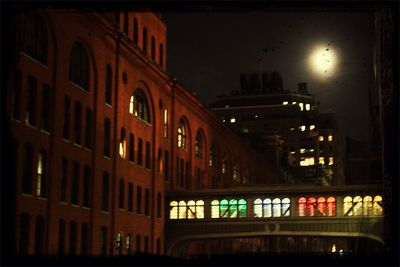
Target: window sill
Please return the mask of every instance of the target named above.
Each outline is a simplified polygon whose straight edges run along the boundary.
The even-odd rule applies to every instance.
[[[82,148],[83,147],[82,144],[79,144],[75,142],[73,142],[73,145],[76,147]]]
[[[68,79],[70,83],[81,90],[86,93],[90,93],[90,91],[84,88],[72,81]]]
[[[40,132],[46,134],[46,135],[50,135],[52,134],[48,131],[43,129],[40,129]]]
[[[90,207],[82,206],[82,208],[86,210],[90,210],[91,208]]]
[[[107,160],[110,160],[111,158],[112,157],[106,156],[103,155],[103,158]]]
[[[47,200],[47,197],[37,196],[37,199],[42,200]]]
[[[107,211],[102,210],[101,213],[104,214],[109,215],[110,213],[111,212]]]
[[[77,204],[71,204],[72,207],[78,208],[81,207]]]
[[[34,196],[31,194],[25,193],[21,193],[22,196],[31,198]]]
[[[64,205],[68,205],[69,204],[65,201],[60,201],[60,204]]]
[[[112,105],[107,103],[105,103],[106,108],[107,107],[112,108]]]
[[[69,139],[67,139],[63,138],[63,140],[64,142],[71,143]]]
[[[43,63],[34,58],[22,51],[20,51],[20,55],[21,54],[28,58],[34,62],[38,64],[47,70],[48,69],[47,65],[46,65]]]

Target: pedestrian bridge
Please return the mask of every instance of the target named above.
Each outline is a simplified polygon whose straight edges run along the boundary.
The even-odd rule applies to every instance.
[[[205,239],[274,236],[305,236],[328,237],[363,237],[384,244],[383,235],[383,201],[381,185],[322,186],[275,186],[248,187],[198,191],[194,192],[174,192],[167,195],[166,202],[168,213],[166,217],[166,254],[175,256],[186,242]]]

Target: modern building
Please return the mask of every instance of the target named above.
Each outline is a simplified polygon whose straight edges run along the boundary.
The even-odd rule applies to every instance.
[[[41,10],[18,10],[7,17],[11,29],[16,29],[7,41],[11,49],[9,54],[5,112],[5,143],[9,152],[8,201],[11,213],[7,217],[10,245],[14,254],[66,255],[114,255],[141,252],[163,254],[164,234],[164,194],[170,192],[230,187],[238,184],[270,183],[275,177],[265,158],[214,116],[198,99],[167,72],[166,38],[167,27],[158,15],[149,11],[110,13],[93,13],[45,9]]]
[[[257,81],[257,74],[241,74],[241,92],[233,91],[230,96],[220,96],[218,100],[210,105],[211,109],[221,121],[237,132],[249,139],[255,148],[266,155],[274,164],[274,170],[279,174],[273,182],[277,183],[293,182],[320,183],[326,184],[339,183],[342,179],[336,178],[338,172],[336,162],[339,156],[335,145],[338,133],[334,114],[321,114],[313,96],[307,92],[307,83],[299,83],[298,91],[283,90],[283,82],[281,76],[276,72],[262,74],[262,80]],[[333,174],[333,180],[328,177]]]

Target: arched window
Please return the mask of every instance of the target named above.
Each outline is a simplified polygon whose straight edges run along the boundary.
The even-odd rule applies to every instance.
[[[176,201],[171,201],[170,204],[170,219],[178,219],[178,202]]]
[[[268,218],[272,217],[272,203],[271,199],[267,198],[263,200],[263,217],[267,217]]]
[[[353,216],[353,204],[352,197],[348,196],[344,198],[343,203],[343,212],[344,216]]]
[[[354,216],[362,216],[363,214],[362,198],[359,196],[357,196],[353,198],[353,210]]]
[[[314,197],[310,197],[309,199],[308,197],[307,204],[307,215],[310,216],[315,216],[316,214],[316,199]]]
[[[202,148],[203,144],[202,143],[202,139],[201,132],[199,131],[197,131],[195,142],[195,155],[197,158],[201,158],[202,156]]]
[[[196,205],[195,201],[191,200],[187,202],[187,212],[188,210],[187,218],[190,219],[195,219],[196,215]]]
[[[186,140],[186,127],[185,123],[183,119],[180,119],[178,123],[178,127],[177,132],[178,133],[177,138],[177,144],[178,148],[184,149],[185,148]]]
[[[21,254],[28,254],[29,250],[30,232],[30,215],[26,213],[22,213],[21,215],[20,213],[19,224],[19,236],[18,253]]]
[[[317,201],[317,208],[318,216],[324,216],[328,215],[326,213],[326,199],[323,197],[319,197]]]
[[[45,65],[47,65],[48,41],[47,29],[42,21],[38,15],[33,13],[28,15],[24,13],[21,20],[21,51],[23,52]]]
[[[187,218],[187,209],[186,202],[184,201],[179,201],[178,206],[178,215],[179,219],[183,219]]]
[[[164,66],[164,62],[163,49],[163,44],[160,44],[159,47],[159,62],[160,66],[164,67],[162,66]]]
[[[327,202],[327,216],[336,216],[336,201],[335,197],[328,197]]]
[[[39,215],[36,219],[35,230],[35,234],[34,253],[36,255],[41,255],[44,253],[45,239],[45,221],[43,216]]]
[[[238,201],[236,199],[232,199],[230,200],[229,201],[229,209],[228,207],[229,212],[227,213],[229,213],[228,217],[230,218],[234,218],[238,217]]]
[[[121,132],[119,147],[119,153],[120,157],[125,158],[126,158],[126,135],[125,128],[123,128],[122,127]]]
[[[154,62],[156,59],[156,50],[155,52],[156,46],[155,38],[153,35],[151,38],[151,57]]]
[[[228,200],[224,199],[220,201],[219,208],[220,214],[220,218],[228,218],[229,213],[228,209],[229,211],[229,204]]]
[[[71,50],[70,56],[69,75],[69,80],[89,92],[89,82],[90,74],[89,59],[86,50],[82,44],[78,42],[75,42]]]
[[[281,200],[279,198],[275,198],[274,200],[273,198],[272,205],[272,211],[273,217],[280,217],[281,215]]]
[[[196,202],[196,218],[199,219],[204,219],[204,202],[203,200],[199,200],[197,201]]]
[[[373,215],[373,208],[372,197],[370,196],[365,196],[363,200],[363,212],[364,216],[369,216]]]
[[[130,98],[129,113],[130,113],[139,118],[142,120],[147,121],[145,122],[150,123],[150,115],[149,108],[146,96],[145,95],[142,90],[139,89],[135,91],[135,92]]]
[[[243,218],[247,217],[247,205],[246,200],[242,199],[239,199],[238,204],[238,216],[239,218]]]
[[[120,209],[124,209],[125,207],[125,195],[124,197],[125,190],[124,183],[123,179],[120,179],[119,186],[119,207]]]
[[[226,156],[227,158],[226,152],[223,158],[222,157],[221,166],[221,173],[224,174],[226,173],[226,160],[227,162]]]
[[[147,28],[145,27],[143,27],[142,34],[143,38],[142,42],[143,40],[142,45],[142,49],[145,54],[147,54]]]
[[[238,170],[237,163],[234,163],[232,167],[232,171],[233,181],[238,182],[240,182],[239,172]]]
[[[253,207],[254,205],[254,217],[259,217],[257,218],[263,217],[262,208],[262,201],[259,197],[258,199],[254,200]]]
[[[105,91],[105,103],[111,105],[112,103],[112,69],[110,64],[107,64],[106,67],[106,74]]]
[[[382,216],[383,214],[382,197],[379,195],[378,195],[374,197],[373,204],[373,215],[376,216]]]
[[[211,218],[217,218],[221,217],[219,215],[219,201],[217,200],[213,200],[211,203]]]
[[[168,110],[166,109],[164,109],[164,138],[168,138]]]
[[[287,217],[290,216],[290,199],[288,198],[284,198],[282,201],[282,215],[283,217]]]
[[[302,197],[301,196],[298,200],[298,215],[301,216],[306,216],[306,198]]]
[[[133,41],[134,45],[136,45],[137,47],[138,43],[138,22],[136,18],[134,18],[133,29]]]

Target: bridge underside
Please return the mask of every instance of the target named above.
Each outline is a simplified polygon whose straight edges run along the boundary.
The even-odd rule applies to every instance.
[[[251,250],[257,249],[262,251],[277,252],[302,252],[305,245],[309,248],[315,247],[311,251],[307,249],[304,251],[316,252],[323,250],[324,252],[328,249],[326,244],[335,242],[343,244],[347,252],[360,248],[359,242],[353,240],[370,240],[375,241],[372,243],[384,244],[382,237],[383,225],[381,218],[370,218],[366,219],[354,218],[334,218],[330,219],[322,218],[307,218],[307,220],[300,221],[288,219],[275,220],[273,221],[260,220],[218,221],[208,220],[192,222],[175,221],[166,225],[168,234],[167,238],[166,251],[168,255],[180,257],[184,254],[184,250],[197,242],[197,247],[207,243],[211,244],[217,240],[236,240],[229,243],[243,244],[249,241],[252,245],[248,245]],[[211,253],[216,253],[215,249],[211,249]],[[317,246],[314,243],[325,244]],[[258,242],[260,245],[253,245]],[[217,248],[222,245],[216,245]],[[227,245],[228,250],[230,245]]]

